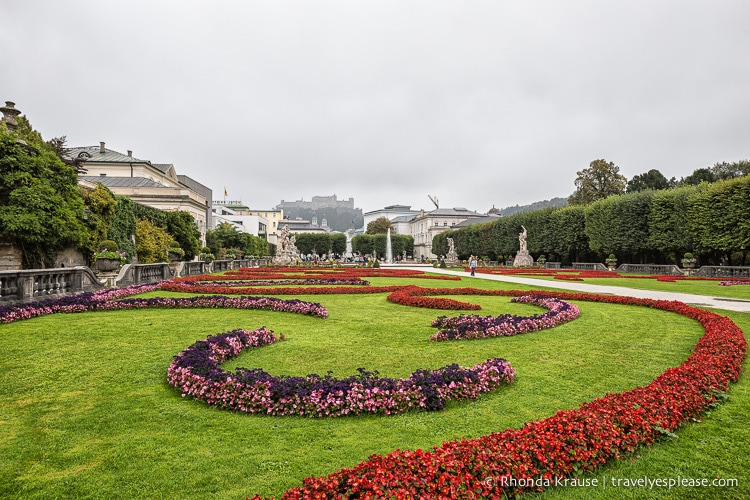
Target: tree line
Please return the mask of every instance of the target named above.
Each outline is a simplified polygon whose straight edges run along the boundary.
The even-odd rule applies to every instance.
[[[515,214],[489,223],[473,225],[435,235],[433,242],[433,254],[444,255],[448,250],[447,238],[453,238],[456,250],[462,260],[476,254],[490,260],[509,260],[519,249],[518,237],[522,225],[528,229],[528,250],[536,260],[543,254],[547,261],[558,261],[563,263],[603,261],[609,254],[614,254],[620,263],[642,263],[665,264],[680,263],[685,253],[693,253],[701,265],[747,265],[750,245],[750,175],[659,190],[648,189],[607,196],[587,204],[576,204],[561,208],[551,208]]]

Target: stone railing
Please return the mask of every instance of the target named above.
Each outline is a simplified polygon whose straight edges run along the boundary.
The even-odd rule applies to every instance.
[[[88,267],[78,266],[70,268],[59,268],[27,270],[0,271],[0,301],[14,302],[36,300],[65,295],[86,291],[93,291],[103,288],[92,271]]]
[[[168,263],[155,263],[153,264],[130,264],[123,266],[115,282],[116,286],[126,286],[136,284],[149,283],[162,280],[167,280],[173,278],[173,276]]]
[[[571,267],[576,270],[587,270],[602,271],[606,271],[609,269],[602,263],[582,263],[574,262]]]
[[[695,274],[695,276],[725,278],[750,278],[750,266],[701,266],[699,270]]]
[[[232,260],[214,260],[212,263],[212,272],[216,273],[217,272],[221,272],[233,269],[233,265],[234,261]]]
[[[182,263],[182,268],[180,274],[181,277],[199,275],[205,273],[207,268],[209,264],[203,261],[190,261]]]
[[[622,264],[617,268],[617,272],[655,275],[659,274],[664,275],[684,275],[683,271],[676,265],[666,265],[644,264],[627,264]]]
[[[562,263],[560,262],[553,262],[547,261],[543,264],[542,268],[543,267],[546,269],[561,269],[562,267]]]

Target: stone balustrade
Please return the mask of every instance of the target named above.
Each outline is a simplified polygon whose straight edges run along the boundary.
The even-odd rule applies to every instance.
[[[617,269],[618,272],[625,273],[629,273],[653,275],[684,275],[683,271],[676,265],[637,264],[621,264]]]
[[[87,291],[93,291],[103,288],[93,272],[87,267],[79,266],[70,268],[58,268],[27,270],[20,270],[0,271],[0,302],[19,302],[37,300]]]
[[[699,270],[695,274],[696,276],[722,278],[750,278],[750,266],[701,266]]]
[[[576,270],[581,270],[602,271],[606,271],[609,269],[602,263],[597,262],[595,263],[582,263],[576,262],[572,264],[572,268]]]

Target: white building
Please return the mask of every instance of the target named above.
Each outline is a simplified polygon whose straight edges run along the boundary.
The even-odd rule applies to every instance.
[[[401,205],[391,205],[380,209],[368,212],[364,214],[364,230],[366,231],[367,225],[378,218],[385,217],[394,224],[394,232],[401,234],[410,234],[405,224],[414,217],[420,214],[420,211],[411,209],[411,206]],[[400,223],[396,228],[396,222]]]
[[[218,203],[213,203],[212,212],[213,227],[217,227],[220,223],[227,223],[231,225],[241,232],[250,234],[257,237],[267,239],[269,222],[267,219],[257,215],[250,215],[247,210],[243,210],[244,207],[228,206]]]
[[[124,154],[105,148],[105,143],[101,141],[99,146],[79,147],[71,148],[67,154],[72,158],[86,159],[83,165],[87,174],[78,176],[79,185],[93,189],[99,182],[116,194],[126,196],[137,203],[165,211],[185,211],[191,214],[195,221],[200,233],[201,244],[205,245],[206,230],[210,228],[211,206],[211,189],[186,176],[178,176],[173,164],[153,164],[149,161],[133,157],[131,150]]]
[[[482,217],[485,215],[460,207],[454,208],[441,208],[428,212],[422,211],[410,221],[410,226],[411,234],[414,239],[414,258],[437,258],[438,256],[432,253],[432,241],[434,236],[452,228],[458,224],[469,219]]]

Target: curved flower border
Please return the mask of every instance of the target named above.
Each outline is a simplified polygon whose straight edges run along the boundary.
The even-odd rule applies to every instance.
[[[450,318],[445,316],[441,316],[434,320],[431,326],[441,328],[438,332],[429,338],[433,341],[440,341],[466,339],[475,339],[502,336],[512,336],[552,328],[575,319],[580,315],[579,309],[574,305],[556,298],[533,296],[512,297],[511,302],[524,303],[534,305],[548,309],[547,313],[531,316],[519,316],[507,314],[495,316],[462,315]]]
[[[527,423],[520,429],[509,429],[478,438],[446,442],[430,450],[397,450],[385,455],[374,455],[352,468],[341,469],[326,476],[305,478],[302,486],[288,489],[282,497],[287,500],[309,498],[497,498],[512,497],[526,491],[540,491],[553,484],[557,478],[568,478],[597,467],[609,461],[627,456],[641,446],[653,444],[661,433],[673,431],[688,419],[696,417],[718,401],[717,395],[727,391],[730,382],[738,381],[748,345],[741,329],[728,318],[678,302],[571,293],[544,292],[543,295],[568,300],[579,300],[650,307],[680,314],[696,320],[704,327],[705,333],[688,359],[678,367],[668,369],[648,385],[598,398],[575,409],[559,411],[550,417]],[[506,481],[511,478],[525,481]]]
[[[282,416],[295,415],[315,417],[334,417],[367,413],[394,415],[413,409],[432,411],[444,409],[447,400],[476,399],[480,394],[494,390],[501,385],[513,383],[515,371],[506,360],[499,358],[489,359],[470,368],[463,368],[453,364],[434,370],[418,370],[406,379],[380,378],[377,373],[359,369],[358,375],[343,379],[336,379],[329,374],[323,377],[313,374],[302,377],[275,377],[258,368],[253,369],[237,368],[234,373],[223,371],[219,365],[250,347],[258,347],[278,341],[272,331],[262,328],[253,331],[237,330],[217,335],[197,342],[176,356],[167,371],[168,382],[182,391],[182,395],[205,401],[208,405],[246,413]]]
[[[228,308],[262,310],[288,312],[325,318],[329,315],[327,309],[320,304],[294,299],[286,300],[270,297],[260,297],[244,296],[228,297],[219,295],[182,298],[157,297],[153,298],[123,298],[139,293],[143,293],[161,288],[163,283],[138,285],[119,289],[108,289],[93,293],[89,292],[46,300],[9,305],[0,305],[0,324],[23,320],[50,314],[61,313],[156,308]]]

